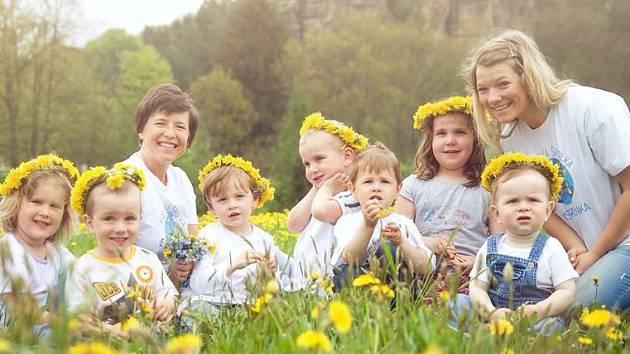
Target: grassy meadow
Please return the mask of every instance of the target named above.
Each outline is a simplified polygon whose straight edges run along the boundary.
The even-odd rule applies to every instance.
[[[278,353],[311,352],[360,353],[468,353],[472,354],[489,353],[627,353],[628,324],[627,317],[599,309],[583,310],[564,332],[548,337],[541,336],[530,329],[531,323],[517,314],[514,318],[489,325],[475,318],[468,334],[448,328],[449,307],[444,304],[455,295],[456,289],[435,293],[427,281],[420,286],[422,295],[415,298],[407,284],[397,284],[395,293],[384,283],[384,269],[372,269],[372,276],[364,277],[353,286],[339,293],[326,296],[315,295],[326,293],[328,283],[314,275],[309,290],[286,294],[278,293],[276,284],[262,283],[257,291],[260,296],[252,300],[252,306],[227,308],[220,311],[218,316],[189,313],[198,322],[191,334],[180,331],[174,322],[154,325],[142,313],[124,323],[129,338],[120,337],[104,333],[88,320],[76,318],[63,311],[54,318],[51,335],[42,340],[33,335],[31,329],[36,313],[27,301],[16,301],[20,314],[12,325],[0,334],[0,353],[213,353]],[[298,236],[285,229],[287,211],[263,213],[252,216],[252,221],[275,236],[277,244],[289,254]],[[94,246],[94,236],[83,230],[71,240],[69,247],[77,257]],[[213,219],[206,215],[199,219],[203,225]]]

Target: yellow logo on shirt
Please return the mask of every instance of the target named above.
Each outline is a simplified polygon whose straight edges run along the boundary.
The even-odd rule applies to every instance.
[[[119,286],[115,281],[110,281],[106,282],[96,282],[92,283],[93,287],[94,287],[99,297],[104,301],[108,300],[113,296],[118,294],[122,292],[122,290]]]
[[[135,270],[135,275],[138,280],[145,283],[151,283],[153,276],[153,272],[152,268],[147,265],[142,265]]]

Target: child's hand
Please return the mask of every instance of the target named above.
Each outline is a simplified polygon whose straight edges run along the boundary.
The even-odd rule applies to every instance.
[[[239,269],[242,269],[250,265],[255,263],[264,262],[264,255],[252,250],[247,250],[240,255],[231,265],[226,271],[226,275],[229,276],[235,271]]]
[[[402,243],[404,239],[403,239],[399,225],[394,222],[390,222],[381,230],[381,235],[391,242],[394,246],[398,247]]]
[[[433,238],[426,238],[424,239],[427,246],[433,253],[440,255],[448,255],[448,253],[455,254],[455,249],[453,245],[450,241],[450,236],[445,233]]]
[[[535,314],[538,318],[540,316],[540,312],[536,304],[527,304],[522,306],[518,309],[522,311],[522,312],[524,316],[531,319]]]
[[[327,188],[331,195],[334,195],[342,191],[350,189],[351,186],[350,181],[348,176],[344,173],[339,172],[325,181],[320,188],[321,189]]]
[[[493,311],[490,315],[490,320],[496,320],[508,318],[513,314],[513,311],[507,308],[498,308]]]
[[[451,264],[459,270],[464,271],[462,272],[467,272],[472,268],[474,260],[473,256],[464,255],[456,253],[455,253],[453,257],[451,259]]]
[[[178,261],[170,265],[167,273],[169,277],[174,283],[179,284],[188,278],[194,266],[194,261],[190,260],[186,260],[184,261]]]
[[[268,269],[271,273],[275,273],[277,270],[277,263],[276,258],[270,255],[269,257],[264,257],[262,263],[262,265]]]
[[[579,247],[574,247],[568,250],[567,254],[571,263],[575,269],[578,263],[578,256],[587,252],[588,250],[583,246],[577,246]]]
[[[380,203],[376,199],[372,199],[367,202],[367,204],[362,208],[362,212],[364,216],[364,220],[366,225],[370,227],[375,227],[379,219],[378,215],[381,209]]]
[[[171,317],[174,312],[175,306],[173,299],[165,299],[161,297],[158,297],[154,300],[152,318],[159,321],[163,321],[167,320]]]

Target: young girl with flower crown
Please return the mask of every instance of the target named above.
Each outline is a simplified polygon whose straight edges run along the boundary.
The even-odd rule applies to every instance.
[[[42,155],[11,170],[0,187],[0,225],[6,232],[0,239],[0,326],[7,325],[10,319],[8,308],[17,301],[23,302],[27,293],[42,312],[36,320],[40,325],[36,329],[45,329],[50,321],[51,310],[55,308],[55,294],[58,287],[64,283],[67,266],[75,259],[63,245],[74,229],[74,222],[68,205],[72,185],[80,173],[71,162],[54,155]],[[22,318],[28,314],[21,312]]]
[[[450,266],[466,271],[470,269],[474,256],[487,237],[489,226],[488,208],[491,196],[480,187],[480,174],[485,162],[483,149],[478,140],[471,114],[472,110],[472,101],[470,97],[455,96],[433,103],[427,103],[419,107],[413,118],[413,127],[421,131],[423,139],[416,153],[416,171],[404,180],[396,206],[397,212],[414,220],[428,248]]]
[[[69,308],[93,314],[102,322],[101,327],[115,334],[126,336],[120,329],[125,329],[124,323],[130,316],[141,315],[154,320],[167,320],[174,311],[177,292],[157,256],[150,251],[135,245],[139,235],[141,215],[141,192],[145,185],[144,175],[141,169],[129,164],[117,163],[109,170],[102,166],[93,167],[80,176],[72,192],[71,203],[76,212],[83,217],[87,228],[96,234],[96,246],[78,259],[67,284],[68,304]]]
[[[231,155],[217,155],[202,168],[199,173],[200,191],[209,210],[217,217],[218,221],[205,226],[200,232],[199,237],[209,243],[209,252],[194,266],[190,280],[190,289],[185,289],[182,295],[184,306],[205,311],[215,312],[222,306],[245,304],[255,295],[251,292],[260,281],[276,279],[277,271],[288,273],[295,271],[287,256],[277,248],[271,235],[251,223],[249,219],[253,210],[263,206],[266,201],[273,199],[274,191],[268,179],[261,176],[259,170],[254,167],[251,162]]]

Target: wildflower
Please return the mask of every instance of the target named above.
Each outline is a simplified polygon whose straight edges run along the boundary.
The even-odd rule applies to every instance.
[[[261,296],[260,296],[255,300],[255,304],[251,307],[251,311],[257,314],[261,312],[263,306],[271,301],[273,297],[274,296],[268,293],[266,293]]]
[[[109,176],[106,180],[106,184],[110,189],[114,191],[118,189],[124,184],[125,180],[125,178],[123,174],[114,174]]]
[[[206,243],[206,248],[208,253],[212,255],[213,254],[215,254],[217,249],[217,245],[216,242],[212,242],[209,240],[207,240]]]
[[[510,321],[509,321],[505,319],[497,319],[499,320],[494,320],[489,324],[489,328],[491,333],[494,334],[501,336],[506,336],[510,335],[513,331],[513,326]]]
[[[277,281],[275,280],[270,280],[266,285],[266,292],[272,295],[277,294],[279,290],[279,285]]]
[[[378,213],[378,217],[380,218],[384,218],[388,216],[393,212],[394,212],[395,208],[396,207],[392,206],[388,208],[383,208],[381,205]],[[379,204],[380,206],[380,203]]]
[[[448,291],[444,291],[444,290],[439,292],[439,296],[442,302],[446,303],[447,302],[450,300],[450,293]]]
[[[623,335],[621,331],[613,327],[610,327],[606,333],[607,338],[611,339],[609,340],[617,341],[621,340]]]
[[[68,327],[69,331],[74,333],[75,332],[79,331],[79,330],[81,326],[80,322],[76,319],[71,319],[68,323]],[[1,349],[0,352],[1,353],[2,353]]]
[[[170,339],[168,343],[166,348],[168,353],[193,353],[197,351],[200,347],[202,343],[201,338],[197,335],[189,333],[184,335],[183,335]]]
[[[593,275],[591,279],[595,287],[596,285],[596,288],[599,284],[600,277],[597,275]]]
[[[515,354],[515,351],[513,349],[509,348],[505,348],[504,352],[502,353],[505,354]]]
[[[163,251],[163,255],[167,258],[172,254],[172,250],[168,249],[164,249]]]
[[[342,333],[346,333],[350,330],[352,323],[352,316],[349,307],[344,303],[340,301],[332,301],[329,305],[329,314],[331,321],[337,330]]]
[[[366,274],[364,274],[359,276],[354,279],[352,283],[354,287],[358,287],[368,285],[376,285],[381,283],[379,279],[375,277],[370,273]]]
[[[443,353],[441,349],[440,351],[440,348],[434,344],[430,344],[422,353],[423,354],[441,354]]]
[[[0,338],[0,353],[2,354],[9,353],[10,346],[8,341],[4,339]]]
[[[314,271],[310,273],[310,278],[312,281],[316,281],[320,278],[320,274],[318,272]]]
[[[387,285],[372,285],[370,288],[371,293],[377,297],[380,300],[387,298],[390,299],[394,297],[395,295],[394,291]]]
[[[311,310],[311,314],[310,315],[311,319],[315,319],[319,318],[320,308],[317,306]]]
[[[593,341],[591,338],[587,337],[579,337],[577,340],[577,342],[583,345],[590,345],[594,342]]]
[[[328,337],[324,334],[317,331],[309,330],[302,333],[297,337],[296,341],[298,347],[308,349],[314,348],[315,349],[320,349],[323,351],[328,353],[332,351],[332,347]]]
[[[596,309],[590,312],[586,309],[582,312],[581,319],[581,323],[589,327],[601,327],[620,324],[620,317],[605,309]]]
[[[98,342],[90,342],[86,343],[80,343],[76,345],[69,348],[68,354],[118,354],[118,351],[110,347],[105,344]]]
[[[122,323],[121,328],[123,331],[127,331],[139,328],[141,325],[137,318],[133,316],[131,317],[130,317]]]

